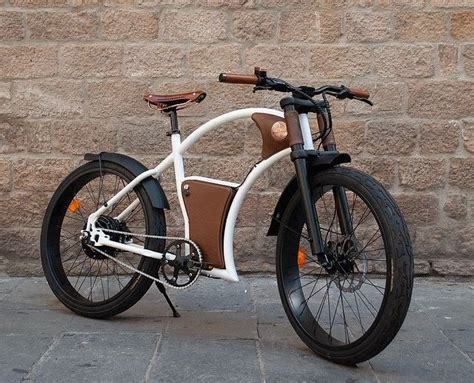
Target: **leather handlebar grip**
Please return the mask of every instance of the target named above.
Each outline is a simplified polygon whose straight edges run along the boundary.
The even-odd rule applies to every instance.
[[[360,98],[365,99],[369,99],[370,95],[368,91],[364,89],[360,88],[349,88],[350,93],[354,96]]]
[[[227,73],[221,73],[219,76],[219,82],[238,84],[245,84],[256,85],[258,82],[258,77],[255,75],[232,74]]]

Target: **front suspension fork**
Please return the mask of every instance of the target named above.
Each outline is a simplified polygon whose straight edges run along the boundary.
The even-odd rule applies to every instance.
[[[287,126],[290,146],[292,151],[291,158],[294,164],[295,168],[298,185],[301,195],[307,228],[310,239],[310,244],[312,255],[317,258],[319,263],[324,267],[328,269],[332,267],[333,260],[328,258],[322,236],[318,217],[315,204],[313,203],[312,192],[308,170],[307,155],[304,149],[303,141],[299,124],[298,114],[292,105],[285,108],[285,118]],[[352,233],[352,223],[349,211],[349,206],[346,195],[343,188],[339,186],[334,186],[333,191],[336,210],[342,234],[345,235]],[[324,146],[325,150],[337,150],[334,141],[329,144]],[[331,133],[332,141],[333,137]]]

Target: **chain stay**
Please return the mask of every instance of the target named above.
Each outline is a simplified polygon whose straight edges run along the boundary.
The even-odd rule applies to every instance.
[[[87,245],[91,248],[98,252],[102,255],[110,259],[124,267],[148,278],[156,282],[173,289],[179,290],[183,290],[191,286],[195,283],[199,276],[201,272],[201,268],[198,269],[196,276],[190,283],[182,287],[175,286],[165,281],[161,280],[131,266],[117,259],[96,247],[95,246]],[[200,249],[195,242],[189,239],[181,237],[174,237],[154,235],[150,235],[138,233],[134,233],[109,229],[101,229],[102,231],[107,232],[131,236],[135,236],[149,238],[157,239],[174,240],[180,240],[189,242],[197,249],[199,257],[199,261],[202,265],[202,254]]]

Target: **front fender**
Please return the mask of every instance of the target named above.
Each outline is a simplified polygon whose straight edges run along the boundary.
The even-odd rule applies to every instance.
[[[99,157],[103,161],[109,161],[117,164],[129,170],[135,177],[147,170],[147,167],[137,160],[123,154],[115,153],[102,152],[99,154],[86,153],[83,158],[88,161],[99,161]],[[168,200],[158,180],[150,176],[141,183],[151,200],[153,207],[157,208],[166,209],[170,208]]]
[[[333,167],[342,163],[347,163],[351,162],[351,158],[349,154],[332,151],[324,152],[310,151],[306,151],[307,155],[308,166],[310,167],[310,174],[313,176],[320,172]],[[292,196],[297,192],[298,186],[296,176],[294,176],[289,182],[283,191],[277,203],[273,214],[271,223],[266,236],[274,236],[278,235],[280,223],[283,213]]]

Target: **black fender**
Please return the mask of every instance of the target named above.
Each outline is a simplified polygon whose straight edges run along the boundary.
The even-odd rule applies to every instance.
[[[117,164],[129,170],[135,177],[148,170],[148,168],[139,161],[124,154],[103,152],[99,154],[86,153],[83,158],[87,161],[99,161],[99,159],[103,161],[109,161]],[[144,180],[141,183],[151,200],[153,207],[157,208],[166,209],[170,208],[168,200],[158,180],[150,176]]]
[[[350,163],[351,159],[350,155],[346,153],[341,153],[334,151],[321,152],[315,151],[306,151],[308,164],[311,177],[315,176],[320,172],[338,165],[342,163]],[[266,236],[274,236],[278,235],[280,221],[288,203],[293,195],[298,191],[298,185],[296,177],[295,175],[288,183],[279,198],[272,216],[272,220]]]

